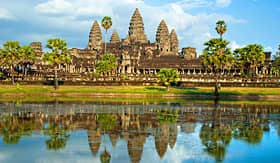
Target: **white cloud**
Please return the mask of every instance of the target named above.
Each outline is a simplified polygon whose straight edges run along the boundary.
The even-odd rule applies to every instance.
[[[14,19],[15,18],[10,12],[10,11],[4,8],[0,8],[0,19]]]
[[[42,13],[55,14],[62,14],[69,13],[73,12],[73,8],[72,3],[67,1],[68,0],[51,0],[45,3],[42,3],[36,6],[35,9],[40,12]]]
[[[266,48],[265,46],[264,51],[269,52],[273,51],[273,48],[269,46],[267,47]]]
[[[230,5],[232,1],[230,0],[216,0],[216,7],[223,8],[228,7]]]
[[[235,49],[236,49],[244,47],[244,45],[240,45],[235,41],[231,41],[230,45],[229,45],[233,52]]]

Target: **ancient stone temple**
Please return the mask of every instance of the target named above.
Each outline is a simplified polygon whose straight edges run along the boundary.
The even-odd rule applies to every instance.
[[[101,30],[97,21],[94,21],[94,23],[90,31],[89,38],[88,49],[91,50],[100,50],[102,47],[102,35]]]
[[[159,25],[157,29],[156,37],[157,51],[158,49],[161,53],[166,54],[170,51],[170,39],[169,32],[167,26],[164,21],[165,20],[162,20]]]
[[[141,80],[151,80],[152,77],[156,78],[156,74],[163,68],[168,68],[177,69],[180,75],[180,80],[183,81],[193,80],[194,77],[198,77],[200,81],[202,75],[207,76],[212,79],[212,74],[211,70],[206,70],[201,61],[197,56],[196,49],[192,47],[185,47],[179,50],[179,41],[175,29],[169,30],[165,21],[161,20],[155,33],[156,39],[153,41],[149,41],[145,32],[144,23],[141,15],[138,9],[136,8],[128,24],[128,35],[124,38],[120,38],[116,30],[113,31],[109,41],[106,40],[107,47],[106,51],[115,55],[117,62],[117,68],[111,73],[106,75],[106,80],[122,80],[118,77],[124,75],[128,76],[128,80],[132,80],[136,81]],[[90,29],[88,46],[84,49],[78,49],[76,48],[70,49],[71,53],[71,62],[66,65],[60,65],[60,70],[71,77],[75,76],[85,76],[86,80],[98,80],[93,78],[93,75],[96,71],[97,64],[101,59],[105,51],[105,42],[102,38],[101,28],[97,21],[94,21],[91,29]],[[264,74],[272,74],[272,64],[268,55],[265,64],[257,68],[257,70],[265,70]],[[35,42],[30,44],[35,50],[38,57],[43,55],[41,43]],[[223,73],[227,78],[229,73],[233,75],[240,74],[240,68],[234,67],[228,70],[223,70]],[[45,64],[39,63],[33,67],[36,69],[51,71],[51,69]],[[113,23],[117,24],[118,22]]]
[[[131,42],[147,43],[147,37],[144,31],[144,24],[142,18],[142,17],[139,12],[138,8],[137,7],[131,19],[128,33],[130,41]]]
[[[120,43],[120,39],[116,30],[114,30],[112,35],[111,38],[110,43],[112,44],[116,43]]]

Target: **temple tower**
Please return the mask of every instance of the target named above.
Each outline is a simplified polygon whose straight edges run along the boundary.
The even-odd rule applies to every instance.
[[[162,20],[159,25],[157,29],[156,37],[156,41],[157,49],[160,50],[161,53],[168,53],[170,50],[170,38],[168,28],[164,20]]]
[[[120,39],[116,30],[114,30],[111,37],[110,43],[120,43]]]
[[[97,21],[94,21],[94,23],[92,27],[90,32],[89,37],[88,49],[91,50],[100,50],[102,47],[102,35],[100,27]]]
[[[179,50],[179,44],[178,40],[177,35],[174,29],[173,28],[170,34],[170,51],[176,53],[177,54]]]
[[[142,17],[139,12],[138,8],[136,8],[130,22],[129,31],[128,33],[130,41],[131,42],[147,43],[148,42],[147,37],[144,31],[144,24],[142,18]]]

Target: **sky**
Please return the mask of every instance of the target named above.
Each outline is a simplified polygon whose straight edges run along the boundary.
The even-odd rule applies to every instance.
[[[128,29],[130,20],[135,8],[139,8],[140,13],[143,17],[145,32],[151,42],[154,42],[157,28],[161,20],[164,19],[170,31],[175,28],[179,41],[179,48],[191,46],[197,49],[198,54],[201,54],[205,42],[212,38],[219,37],[215,30],[215,25],[218,20],[225,20],[228,29],[223,39],[229,40],[231,49],[241,48],[249,44],[260,44],[264,47],[265,51],[271,51],[275,53],[280,43],[280,33],[278,30],[280,26],[280,0],[117,0],[24,0],[0,0],[0,47],[7,40],[19,41],[23,45],[27,45],[31,42],[35,42],[39,41],[46,45],[46,40],[53,38],[60,38],[66,40],[69,48],[86,48],[88,43],[90,29],[95,19],[100,23],[103,16],[108,16],[112,17],[113,25],[108,33],[108,42],[114,29],[116,29],[121,39],[125,38],[128,33]]]

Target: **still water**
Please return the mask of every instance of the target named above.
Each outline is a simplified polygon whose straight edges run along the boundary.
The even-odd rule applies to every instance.
[[[0,162],[12,163],[17,162],[25,162],[29,163],[36,162],[111,162],[116,163],[135,162],[146,162],[150,163],[165,162],[262,162],[280,162],[280,104],[269,104],[223,103],[216,105],[209,103],[191,102],[169,103],[154,103],[82,102],[55,102],[28,102],[22,103],[4,102],[0,103]]]

